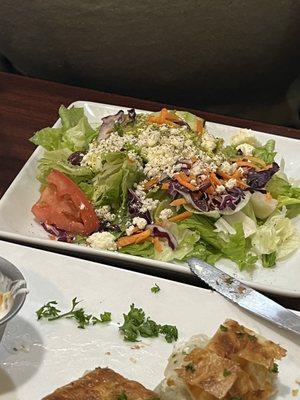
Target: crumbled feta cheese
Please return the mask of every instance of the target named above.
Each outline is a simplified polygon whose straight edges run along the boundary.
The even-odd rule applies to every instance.
[[[205,163],[200,160],[197,161],[197,162],[193,164],[191,170],[191,174],[196,176],[201,174],[208,166],[209,165]]]
[[[115,238],[111,233],[107,232],[96,232],[87,238],[87,243],[93,248],[98,249],[113,250],[117,250],[117,245],[115,241]]]
[[[236,181],[237,183],[236,179],[235,179],[232,178],[228,180],[225,185],[227,187],[225,188],[231,189],[236,186]]]
[[[155,200],[151,198],[145,198],[142,202],[142,206],[140,210],[142,212],[150,211],[154,210],[157,206],[159,202],[159,200]]]
[[[244,171],[242,167],[238,167],[237,171],[242,174],[244,173]]]
[[[143,218],[138,217],[134,217],[132,223],[133,221],[133,224],[137,226],[141,230],[145,228],[147,224],[147,220]]]
[[[219,193],[219,194],[224,192],[225,190],[225,189],[224,185],[218,185],[216,188],[216,192]]]
[[[203,148],[207,151],[213,151],[216,147],[216,142],[214,137],[213,136],[206,133],[202,136],[202,140],[201,144]]]
[[[173,211],[171,209],[165,208],[167,209],[164,209],[160,212],[159,217],[162,220],[166,220],[172,216],[173,215]]]
[[[99,218],[99,219],[111,222],[115,219],[115,214],[114,214],[110,212],[111,208],[109,205],[104,205],[106,206],[99,207],[99,208],[95,210],[96,214]]]
[[[255,147],[246,143],[244,143],[239,145],[235,148],[238,150],[241,150],[243,154],[243,155],[247,156],[251,156],[253,153],[253,149],[254,151]]]
[[[221,164],[220,169],[221,171],[227,173],[227,174],[231,174],[235,172],[237,168],[237,164],[235,163],[231,164],[227,161],[225,161]]]
[[[134,233],[135,227],[134,225],[130,225],[126,230],[126,235],[129,236],[130,236]]]
[[[251,130],[243,129],[241,129],[240,132],[232,136],[230,141],[232,145],[237,146],[241,144],[246,143],[252,146],[256,147],[261,145],[260,143],[252,133]]]

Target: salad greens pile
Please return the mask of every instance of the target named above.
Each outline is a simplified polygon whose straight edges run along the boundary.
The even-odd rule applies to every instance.
[[[262,145],[248,130],[242,130],[231,138],[230,144],[225,145],[223,139],[214,137],[206,131],[204,121],[193,114],[162,109],[159,113],[137,115],[133,109],[103,118],[96,127],[90,124],[82,108],[67,109],[62,105],[59,110],[61,128],[45,128],[35,133],[30,141],[45,148],[44,154],[38,163],[38,177],[43,189],[49,185],[47,178],[54,169],[70,179],[90,202],[99,220],[99,227],[96,232],[90,232],[86,235],[64,229],[56,221],[45,219],[40,221],[48,232],[50,224],[58,239],[90,246],[97,249],[105,249],[165,261],[183,261],[193,256],[200,258],[212,264],[225,257],[236,263],[241,270],[253,268],[258,261],[266,268],[276,265],[277,260],[284,259],[299,247],[300,239],[292,220],[300,211],[300,188],[293,185],[275,161],[275,142],[271,139]]]

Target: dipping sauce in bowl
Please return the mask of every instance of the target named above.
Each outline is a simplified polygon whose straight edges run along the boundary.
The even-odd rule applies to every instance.
[[[25,300],[26,296],[28,292],[26,282],[21,272],[11,263],[3,258],[0,257],[0,341],[2,337],[7,323],[7,322],[15,316],[21,308]]]

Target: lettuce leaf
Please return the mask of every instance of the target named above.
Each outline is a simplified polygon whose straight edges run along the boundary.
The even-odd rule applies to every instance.
[[[287,214],[286,214],[288,218],[292,218],[296,216],[300,213],[300,187],[294,186],[282,177],[275,174],[268,183],[266,187],[267,191],[275,198],[278,200],[278,207],[281,208],[286,205],[287,210]]]
[[[63,128],[67,130],[68,129],[73,127],[77,125],[81,119],[82,118],[84,117],[84,109],[82,108],[77,108],[73,107],[69,109],[62,105],[59,109],[59,115],[61,119],[61,123]]]
[[[69,149],[73,151],[79,151],[87,149],[90,142],[96,137],[97,133],[90,125],[88,121],[86,115],[79,120],[78,124],[65,130],[63,130],[61,146]]]
[[[119,249],[119,252],[136,256],[139,256],[149,258],[154,258],[154,247],[152,243],[148,241],[141,243],[128,245]]]
[[[193,249],[190,253],[188,253],[184,260],[186,260],[192,257],[196,257],[205,261],[210,264],[214,265],[222,256],[222,253],[217,249],[200,240],[198,243],[196,243]]]
[[[262,257],[262,264],[264,268],[269,268],[275,266],[276,262],[276,252],[272,252],[274,253],[267,254],[263,254]]]
[[[202,127],[203,126],[205,122],[202,118],[195,115],[189,112],[185,111],[176,111],[175,114],[177,115],[187,123],[193,131],[197,131],[197,125],[200,123]]]
[[[265,223],[258,228],[256,233],[252,236],[252,244],[256,253],[260,255],[270,254],[276,252],[278,259],[285,257],[300,246],[300,241],[299,236],[295,230],[291,220],[285,216],[286,212],[285,207],[281,212],[269,217]]]
[[[124,222],[124,216],[127,211],[127,196],[129,188],[132,188],[135,182],[139,182],[142,178],[143,174],[136,163],[129,160],[126,154],[119,152],[107,153],[102,156],[102,161],[103,165],[101,171],[96,176],[93,181],[94,189],[92,197],[92,201],[95,205],[100,206],[110,204],[113,209],[118,211],[118,223]]]
[[[175,259],[178,260],[182,260],[186,259],[187,255],[191,253],[194,249],[194,246],[199,239],[199,234],[188,229],[184,229],[175,223],[169,222],[163,226],[172,233],[176,239],[178,244],[175,250],[172,250],[166,242],[162,242],[162,246],[163,248],[162,252],[155,252],[155,259],[162,261],[170,261]]]
[[[36,132],[30,139],[30,141],[37,145],[40,145],[44,148],[49,151],[63,149],[68,149],[72,151],[82,151],[87,149],[89,144],[97,135],[97,131],[92,128],[89,123],[86,116],[85,117],[83,108],[74,108],[68,109],[61,105],[59,112],[61,119],[62,126],[59,128],[52,128],[48,127]]]
[[[200,215],[194,215],[178,224],[182,227],[197,232],[200,236],[201,240],[215,249],[221,252],[222,256],[226,257],[237,263],[240,269],[248,269],[253,267],[258,257],[252,255],[249,251],[251,246],[250,239],[246,239],[244,235],[242,223],[239,223],[234,226],[236,233],[228,237],[228,241],[223,240],[215,230],[214,223],[204,216]]]
[[[43,157],[38,162],[38,174],[37,179],[44,185],[47,177],[52,170],[55,169],[63,173],[73,180],[77,184],[83,181],[88,181],[93,177],[93,173],[88,167],[80,166],[75,166],[66,161],[71,153],[71,151],[67,149],[59,149],[61,150],[45,151]]]
[[[275,140],[271,139],[269,140],[268,140],[264,146],[256,147],[253,152],[253,155],[258,158],[259,158],[266,162],[264,163],[270,164],[273,162],[275,157],[277,153],[274,151],[275,147]]]

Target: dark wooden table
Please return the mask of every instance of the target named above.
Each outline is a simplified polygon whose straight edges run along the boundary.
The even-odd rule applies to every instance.
[[[35,148],[28,140],[33,132],[47,126],[51,126],[57,120],[57,110],[61,104],[68,105],[77,100],[85,100],[149,110],[158,110],[167,105],[148,101],[76,87],[4,73],[0,73],[0,198]],[[230,117],[218,115],[197,110],[189,110],[210,121],[247,128],[289,137],[300,138],[300,130]],[[300,299],[273,296],[277,301],[287,307],[300,310]],[[160,270],[158,275],[198,286],[200,282],[191,277],[167,274]]]

